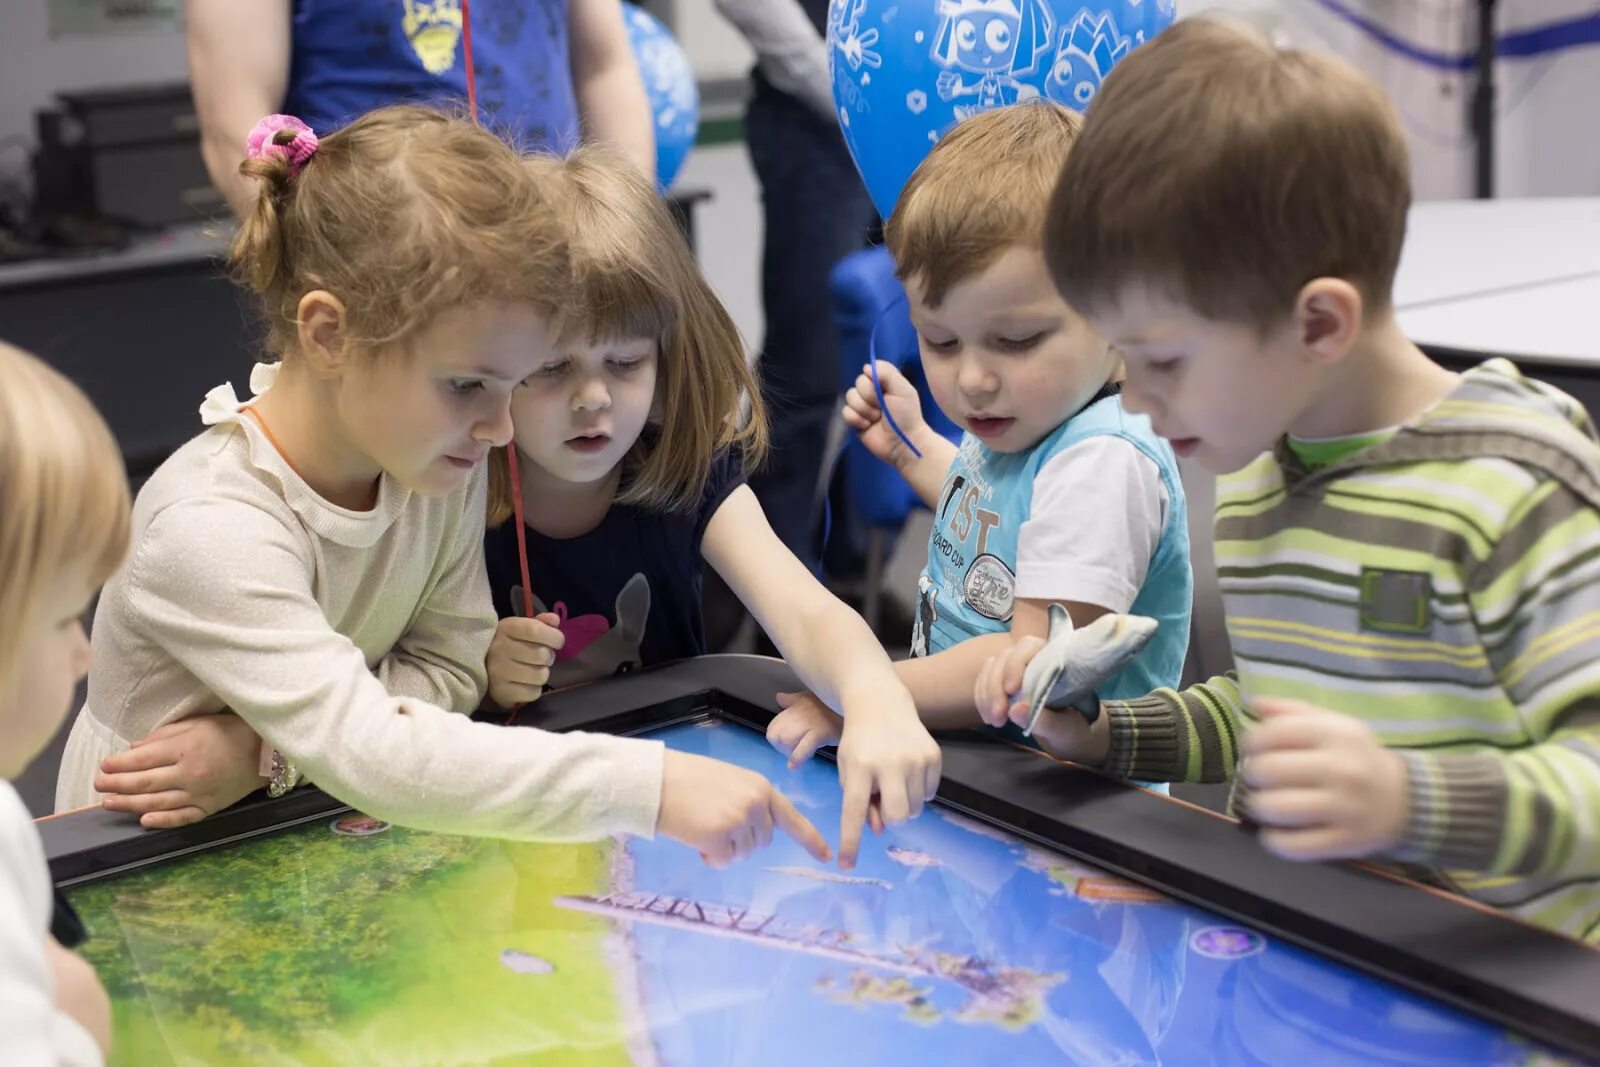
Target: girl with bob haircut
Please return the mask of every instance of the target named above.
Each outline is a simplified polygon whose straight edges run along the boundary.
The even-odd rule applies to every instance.
[[[568,156],[535,158],[527,166],[568,227],[571,303],[556,350],[542,359],[512,399],[518,479],[497,455],[486,554],[500,621],[487,662],[491,700],[507,708],[536,699],[545,688],[705,653],[700,601],[703,565],[714,566],[820,698],[846,715],[838,762],[845,796],[839,855],[853,865],[863,825],[913,818],[937,789],[940,756],[884,651],[861,618],[828,592],[776,537],[744,477],[766,447],[766,422],[737,330],[706,282],[663,200],[628,164],[595,147]],[[518,491],[525,506],[523,523],[508,523]]]

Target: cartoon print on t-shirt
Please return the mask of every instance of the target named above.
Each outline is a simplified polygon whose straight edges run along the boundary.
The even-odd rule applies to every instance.
[[[987,618],[1002,622],[1009,622],[1013,616],[1015,579],[1014,571],[999,556],[984,552],[972,561],[962,579],[963,598],[970,607]]]
[[[634,573],[615,599],[615,621],[610,621],[600,614],[569,616],[566,604],[558,600],[553,607],[546,607],[538,597],[534,598],[535,614],[553,612],[561,620],[558,626],[565,637],[563,648],[557,652],[548,684],[550,688],[634,670],[642,663],[641,648],[648,621],[652,599],[648,577],[642,573]],[[512,603],[519,611],[522,603],[521,589],[513,590]]]
[[[991,623],[1009,623],[1013,615],[1015,582],[1013,533],[1007,528],[1002,502],[1007,488],[992,481],[985,466],[981,443],[970,439],[963,442],[959,456],[939,493],[929,545],[929,562],[919,586],[917,623],[913,637],[913,654],[927,654],[946,645],[954,634],[987,632]]]
[[[979,505],[994,493],[988,481],[975,471],[969,471],[968,475],[954,474],[947,483],[934,532],[932,548],[949,564],[950,572],[959,575],[959,588],[945,587],[946,594],[959,594],[959,598],[981,615],[999,621],[1009,621],[1012,613],[1014,574],[1009,564],[989,551],[989,536],[1003,522],[999,513]]]
[[[437,75],[452,69],[456,64],[457,47],[462,31],[462,15],[460,0],[403,0],[402,29],[414,52],[429,73]]]
[[[918,587],[918,608],[914,625],[910,651],[913,656],[928,656],[931,627],[938,617],[936,602],[938,591],[926,573],[919,576]]]

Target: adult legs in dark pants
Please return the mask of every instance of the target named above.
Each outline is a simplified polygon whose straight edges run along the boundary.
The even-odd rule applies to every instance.
[[[829,291],[829,272],[842,257],[865,246],[878,217],[835,123],[769,85],[758,74],[745,125],[747,145],[762,190],[764,225],[762,288],[766,328],[758,373],[771,424],[771,447],[766,464],[750,483],[779,538],[809,567],[818,568],[816,493],[825,447],[841,390],[841,369]]]

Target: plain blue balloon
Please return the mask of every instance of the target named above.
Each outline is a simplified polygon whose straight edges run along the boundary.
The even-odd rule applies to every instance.
[[[977,112],[1043,96],[1081,112],[1112,67],[1132,49],[1173,23],[1176,0],[938,0],[831,0],[827,35],[833,90],[844,137],[879,212],[887,219],[905,182],[935,141],[959,120]]]
[[[667,28],[653,16],[630,3],[622,3],[623,15],[630,42],[650,104],[654,121],[657,179],[661,189],[666,190],[675,179],[696,139],[699,120],[699,98],[695,77],[687,57]]]

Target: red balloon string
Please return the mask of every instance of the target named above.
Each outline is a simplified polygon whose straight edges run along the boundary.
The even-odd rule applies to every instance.
[[[531,618],[534,614],[534,599],[531,587],[530,570],[527,554],[523,496],[515,445],[514,440],[506,445],[510,488],[513,504],[521,579],[524,593],[524,614]],[[472,44],[470,0],[461,0],[462,30],[466,87],[470,113],[475,124],[480,122],[475,84],[475,73]]]
[[[479,121],[475,83],[475,76],[472,46],[470,7],[470,0],[461,0],[464,58],[466,87],[470,113],[475,123]]]
[[[514,512],[521,578],[524,594],[523,601],[525,617],[534,618],[534,599],[531,588],[530,571],[526,543],[526,530],[524,518],[524,506],[516,447],[514,440],[506,445],[508,471]]]

